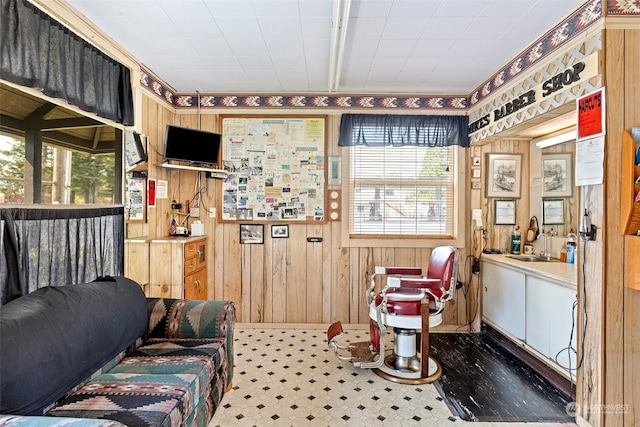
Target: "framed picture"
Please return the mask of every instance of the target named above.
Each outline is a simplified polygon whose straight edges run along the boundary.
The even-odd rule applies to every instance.
[[[264,244],[264,224],[240,224],[240,244]]]
[[[515,198],[510,200],[495,200],[495,221],[494,221],[496,225],[516,225],[516,202]]]
[[[289,230],[288,225],[272,225],[271,228],[271,237],[274,238],[288,238],[289,236]]]
[[[472,166],[481,166],[481,158],[479,157],[473,157]]]
[[[473,178],[480,178],[481,176],[481,170],[479,168],[476,168],[472,169],[472,174]]]
[[[520,198],[521,190],[521,162],[522,156],[519,154],[505,154],[487,153],[488,168],[487,175],[487,185],[486,190],[488,198]]]
[[[542,223],[545,225],[560,224],[564,224],[564,199],[543,199],[542,205],[542,211],[543,219]]]
[[[471,188],[474,189],[481,189],[482,187],[481,182],[477,181],[472,181],[471,184]]]
[[[572,178],[572,154],[568,153],[559,153],[557,154],[542,154],[542,161],[543,180],[542,191],[542,197],[571,197],[573,185]]]

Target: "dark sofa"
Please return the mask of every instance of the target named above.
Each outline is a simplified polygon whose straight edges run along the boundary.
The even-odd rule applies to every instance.
[[[233,374],[233,329],[235,321],[235,307],[233,302],[166,299],[146,299],[138,284],[124,277],[103,278],[90,283],[57,287],[44,287],[10,302],[0,308],[0,425],[50,425],[63,419],[42,417],[63,417],[66,422],[80,425],[179,426],[206,426],[225,393],[231,386]],[[95,418],[95,424],[86,423]]]

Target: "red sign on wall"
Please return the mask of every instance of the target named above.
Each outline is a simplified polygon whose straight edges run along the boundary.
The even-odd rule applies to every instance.
[[[579,140],[605,134],[605,100],[604,87],[598,90],[577,99],[577,139]]]

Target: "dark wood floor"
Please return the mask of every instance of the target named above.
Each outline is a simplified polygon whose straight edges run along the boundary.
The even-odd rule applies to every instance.
[[[430,340],[432,355],[442,365],[443,374],[440,380],[435,384],[448,406],[462,418],[469,421],[552,422],[574,422],[571,403],[574,399],[553,384],[541,373],[512,353],[487,333],[473,334],[443,334],[435,333],[430,335]]]

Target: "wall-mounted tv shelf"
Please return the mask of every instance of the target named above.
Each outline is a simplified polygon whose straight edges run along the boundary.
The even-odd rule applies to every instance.
[[[168,168],[190,170],[206,172],[211,172],[212,177],[225,177],[227,173],[225,170],[217,169],[212,168],[208,167],[189,165],[177,164],[173,163],[166,162],[162,163],[162,167]]]

